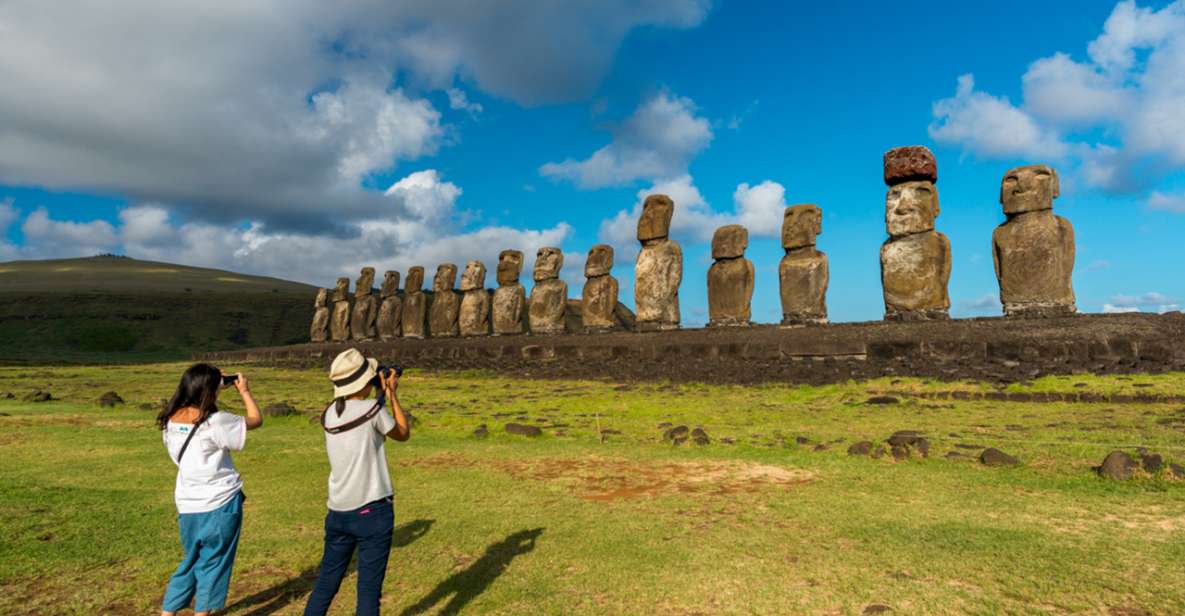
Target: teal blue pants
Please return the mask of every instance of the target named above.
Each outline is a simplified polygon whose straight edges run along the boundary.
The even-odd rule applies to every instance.
[[[192,600],[196,613],[224,608],[241,528],[243,496],[241,492],[221,507],[210,512],[183,514],[178,515],[181,541],[184,552],[183,559],[169,581],[162,606],[163,611],[175,612],[189,606]]]

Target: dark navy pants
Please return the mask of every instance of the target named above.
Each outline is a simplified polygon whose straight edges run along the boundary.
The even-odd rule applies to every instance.
[[[383,499],[348,512],[329,511],[325,520],[324,551],[319,575],[304,612],[305,616],[320,616],[325,614],[338,590],[353,555],[357,550],[357,594],[356,615],[379,615],[380,597],[392,542],[393,522],[393,504]]]

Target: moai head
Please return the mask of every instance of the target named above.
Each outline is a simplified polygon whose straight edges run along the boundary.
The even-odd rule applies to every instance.
[[[373,267],[363,267],[356,284],[355,293],[356,297],[362,297],[371,294],[373,287],[375,275],[375,271]]]
[[[486,269],[483,263],[477,260],[471,260],[467,262],[466,268],[461,278],[461,283],[460,290],[464,292],[484,289],[486,276]]]
[[[439,266],[434,278],[433,287],[434,292],[438,292],[452,291],[455,285],[457,274],[457,266],[450,263],[439,264]]]
[[[340,301],[344,301],[348,299],[350,282],[348,277],[338,277],[335,288],[332,295],[332,301],[336,302]]]
[[[319,288],[317,293],[314,304],[314,309],[319,309],[325,307],[327,303],[328,297],[328,290],[323,288]]]
[[[885,183],[890,186],[909,181],[928,181],[935,184],[938,178],[936,161],[932,152],[924,146],[905,146],[892,149],[886,152],[883,157],[884,179]]]
[[[386,271],[384,277],[380,292],[382,298],[392,297],[396,295],[398,291],[400,280],[400,273],[397,271]]]
[[[524,260],[522,252],[517,250],[505,250],[500,253],[496,274],[496,280],[499,285],[507,285],[514,284],[518,282]]]
[[[744,226],[734,224],[720,227],[715,231],[712,241],[712,259],[726,259],[743,257],[748,244],[748,231]]]
[[[1059,196],[1060,190],[1059,180],[1056,171],[1048,165],[1030,165],[1011,169],[1005,174],[1001,185],[1000,200],[1005,214],[1016,214],[1033,211],[1053,209],[1053,200]]]
[[[420,266],[414,266],[409,268],[405,282],[405,292],[409,293],[422,291],[424,278],[424,268]]]
[[[815,245],[817,236],[822,232],[822,218],[821,209],[813,204],[801,204],[785,208],[782,229],[782,244],[785,251]]]
[[[558,248],[552,247],[539,248],[534,266],[534,281],[540,281],[550,279],[558,278],[561,269],[563,264],[563,254]]]
[[[937,190],[933,183],[928,181],[909,181],[891,186],[887,194],[885,217],[887,230],[890,236],[895,238],[933,230],[935,225],[935,220],[939,213],[939,204]]]
[[[599,276],[608,275],[613,267],[614,257],[614,251],[611,245],[605,244],[600,244],[592,247],[588,254],[585,265],[585,276],[589,278]]]
[[[637,229],[637,239],[643,243],[652,240],[665,238],[669,236],[671,222],[673,215],[674,203],[668,196],[660,194],[652,194],[645,199],[642,213],[639,219]]]

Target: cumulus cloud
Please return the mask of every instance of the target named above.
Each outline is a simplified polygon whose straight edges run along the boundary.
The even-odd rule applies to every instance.
[[[936,101],[933,106],[935,121],[929,128],[929,135],[938,142],[959,144],[974,153],[990,157],[1020,157],[1027,156],[1060,158],[1067,149],[1054,133],[1040,126],[1032,116],[1011,104],[1007,99],[974,90],[974,75],[967,74],[959,77],[955,97]]]
[[[1127,313],[1144,311],[1162,313],[1179,310],[1179,302],[1159,292],[1148,292],[1138,296],[1122,295],[1113,296],[1103,307],[1103,313]]]
[[[26,252],[31,256],[46,257],[63,256],[70,253],[81,254],[92,254],[109,251],[119,245],[116,231],[110,223],[100,220],[85,222],[62,221],[51,219],[46,208],[38,208],[27,216],[21,226],[25,244],[30,250]]]
[[[463,90],[454,87],[447,90],[447,94],[450,108],[454,110],[463,110],[470,114],[471,117],[475,117],[483,111],[483,106],[478,103],[469,101],[467,94]]]

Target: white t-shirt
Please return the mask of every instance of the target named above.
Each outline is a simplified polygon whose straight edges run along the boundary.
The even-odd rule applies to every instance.
[[[328,483],[328,509],[336,511],[348,511],[356,509],[370,502],[392,496],[393,491],[384,450],[385,434],[395,427],[396,423],[389,410],[385,406],[366,423],[347,431],[336,434],[325,432],[326,446],[331,468]],[[339,418],[332,403],[325,415],[325,425],[330,428],[345,424],[366,414],[374,405],[375,400],[347,400],[345,409]]]
[[[243,449],[247,432],[245,418],[228,412],[215,412],[199,426],[179,464],[175,487],[175,501],[179,513],[200,513],[215,510],[230,501],[242,489],[242,480],[231,459],[230,451],[238,451]],[[169,421],[162,435],[170,459],[177,465],[177,457],[193,426],[189,424]]]

